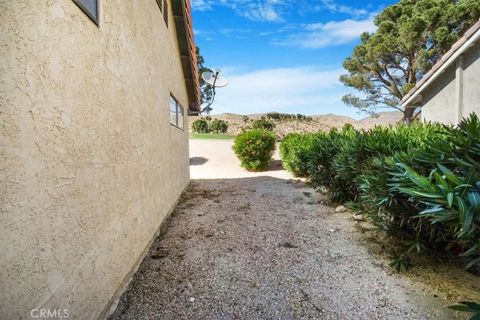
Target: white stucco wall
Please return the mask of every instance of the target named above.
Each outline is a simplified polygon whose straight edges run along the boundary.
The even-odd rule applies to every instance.
[[[463,67],[461,71],[457,69],[458,60],[449,67],[435,80],[424,89],[422,93],[422,117],[424,121],[433,121],[448,124],[457,124],[461,118],[466,117],[474,112],[480,116],[480,44],[478,43],[466,50],[463,56]]]
[[[70,319],[93,319],[102,315],[142,255],[149,242],[189,181],[188,164],[188,133],[170,125],[168,104],[170,92],[187,108],[188,103],[171,13],[168,30],[155,0],[126,1],[120,0],[101,0],[101,14],[99,28],[70,0],[45,1],[23,0],[0,0],[0,167],[1,184],[0,189],[1,210],[0,219],[0,319],[28,319],[32,308],[69,309]]]

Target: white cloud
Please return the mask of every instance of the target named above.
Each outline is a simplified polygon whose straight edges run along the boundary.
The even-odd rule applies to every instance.
[[[212,9],[213,1],[209,0],[192,0],[191,3],[192,9],[198,11],[207,11]]]
[[[206,40],[207,41],[213,41],[215,33],[215,32],[207,30],[193,29],[195,37],[200,37]]]
[[[220,0],[216,1],[212,0],[192,0],[192,10],[203,11],[211,10],[215,6],[225,6],[235,11],[239,15],[256,21],[279,22],[283,20],[281,13],[283,7],[287,4],[287,0],[239,0],[235,1],[229,0]]]
[[[352,7],[344,5],[338,5],[332,0],[322,0],[322,5],[318,5],[313,8],[317,11],[326,8],[331,11],[341,13],[357,16],[367,15],[369,13],[367,10],[363,9],[356,9]]]
[[[374,23],[374,14],[369,17],[362,20],[355,20],[349,19],[341,21],[332,21],[325,23],[317,23],[305,25],[302,31],[290,35],[285,39],[273,41],[275,44],[284,45],[292,45],[310,49],[315,49],[339,45],[349,43],[358,39],[363,32],[373,32],[377,29]]]
[[[341,97],[349,91],[339,82],[339,76],[345,72],[343,68],[327,70],[323,70],[313,67],[294,67],[292,68],[283,68],[259,70],[247,73],[234,73],[239,69],[230,72],[224,67],[223,73],[230,83],[227,87],[218,89],[216,101],[213,107],[215,113],[229,112],[243,114],[277,111],[291,113],[313,114],[332,113],[354,115],[353,111],[341,102]]]

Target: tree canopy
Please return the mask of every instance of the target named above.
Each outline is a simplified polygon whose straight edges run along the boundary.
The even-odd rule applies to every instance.
[[[344,67],[349,73],[340,77],[341,82],[360,91],[360,96],[348,95],[343,97],[344,103],[371,114],[379,108],[394,108],[403,112],[405,122],[410,122],[414,117],[414,109],[402,110],[399,105],[402,99],[441,57],[464,33],[472,25],[480,18],[480,0],[401,0],[397,3],[388,7],[376,17],[374,22],[377,27],[376,33],[364,33],[361,37],[361,42],[354,50],[352,56],[344,60]]]

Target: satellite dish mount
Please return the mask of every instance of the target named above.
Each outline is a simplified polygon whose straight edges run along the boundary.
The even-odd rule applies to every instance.
[[[216,88],[220,88],[224,87],[228,85],[228,81],[221,77],[220,74],[221,71],[218,69],[214,69],[216,70],[209,70],[203,73],[202,72],[202,77],[205,82],[212,87],[212,95],[210,99],[210,100],[205,102],[206,106],[201,109],[200,114],[204,113],[208,114],[213,110],[211,107],[215,100],[216,92]]]

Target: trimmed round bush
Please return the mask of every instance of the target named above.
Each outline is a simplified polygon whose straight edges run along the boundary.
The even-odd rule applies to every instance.
[[[209,132],[209,128],[207,120],[203,118],[195,120],[192,124],[192,129],[194,133],[207,133]]]
[[[210,123],[209,128],[210,132],[212,132],[218,134],[223,133],[227,133],[228,127],[228,122],[219,119],[215,119]]]
[[[276,137],[272,132],[261,129],[256,129],[247,131],[237,136],[234,142],[233,149],[238,158],[240,159],[242,167],[250,171],[260,171],[267,168],[272,158],[275,148]]]
[[[275,127],[275,124],[272,122],[268,120],[264,119],[261,119],[253,121],[252,126],[253,129],[262,129],[270,131],[273,131]]]

